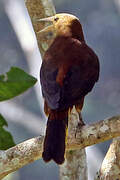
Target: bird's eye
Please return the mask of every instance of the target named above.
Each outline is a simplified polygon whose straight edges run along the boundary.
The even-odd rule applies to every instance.
[[[57,22],[59,19],[58,17],[55,17],[54,20],[55,21]]]

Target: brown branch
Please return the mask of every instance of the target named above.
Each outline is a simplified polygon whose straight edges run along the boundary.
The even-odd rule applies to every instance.
[[[77,126],[74,130],[76,136],[75,136],[71,134],[68,138],[66,150],[70,150],[81,149],[91,145],[95,144],[120,136],[120,116],[116,116],[111,118],[103,120],[93,124],[82,127],[81,130]],[[8,174],[15,171],[20,168],[29,163],[40,158],[41,158],[42,146],[43,140],[43,136],[41,136],[26,141],[11,148],[6,151],[1,151],[0,154],[0,179],[1,179]]]

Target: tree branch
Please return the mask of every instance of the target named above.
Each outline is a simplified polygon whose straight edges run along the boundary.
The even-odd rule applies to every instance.
[[[79,126],[74,129],[76,135],[75,137],[73,132],[70,136],[68,136],[67,141],[66,150],[70,150],[81,149],[91,145],[95,144],[120,136],[120,116],[116,116],[111,118],[103,120],[93,124],[84,126],[83,126],[80,131]],[[6,151],[0,151],[0,179],[1,179],[8,174],[15,171],[20,168],[29,163],[41,158],[42,150],[42,145],[44,137],[40,135],[40,137],[33,138],[15,146],[11,148]]]
[[[25,0],[25,2],[29,15],[31,19],[34,31],[35,32],[38,45],[40,51],[42,55],[43,55],[49,46],[51,42],[51,41],[47,39],[47,38],[42,41],[41,40],[40,34],[38,33],[45,25],[46,24],[42,24],[38,22],[38,23],[34,20],[36,19],[43,18],[49,16],[53,16],[55,14],[55,10],[53,5],[52,0]]]
[[[87,180],[88,178],[87,165],[86,158],[86,154],[85,149],[80,149],[78,150],[72,150],[66,151],[66,156],[64,164],[63,163],[60,167],[60,180],[67,180],[65,179],[74,180]]]
[[[87,125],[85,126],[81,129],[78,128],[76,134],[76,136],[72,136],[72,138],[68,138],[67,144],[67,148],[70,149],[79,149],[84,148],[91,145],[106,141],[107,140],[120,136],[120,116],[115,116],[92,124],[91,125]]]
[[[66,152],[65,162],[60,166],[60,180],[67,180],[65,179],[74,180],[86,180],[88,179],[87,164],[86,157],[86,153],[85,149],[78,149],[73,150],[69,149],[71,150],[67,151]],[[74,138],[76,135],[77,128],[80,128],[79,124],[80,122],[80,117],[78,113],[75,108],[75,106],[73,106],[73,108],[70,114],[69,115],[68,131],[68,135],[71,140],[73,136]]]
[[[36,160],[40,158],[42,153],[42,150],[43,136],[38,137],[34,138],[21,143],[5,151],[0,151],[0,179],[1,179],[10,173],[15,171],[27,164]]]
[[[109,149],[104,159],[101,167],[99,171],[96,176],[95,180],[119,180],[120,178],[120,137],[116,137],[118,138],[115,138],[111,144]]]

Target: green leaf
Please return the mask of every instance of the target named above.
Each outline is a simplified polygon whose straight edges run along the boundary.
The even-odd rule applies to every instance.
[[[9,148],[14,146],[15,145],[12,135],[2,127],[4,126],[8,126],[7,122],[6,121],[0,113],[0,150],[5,150]]]
[[[29,88],[33,86],[37,81],[37,79],[23,71],[23,70],[16,67],[12,67],[9,72],[5,73],[7,74],[0,75],[0,101],[2,101],[10,99],[22,93],[28,89]]]

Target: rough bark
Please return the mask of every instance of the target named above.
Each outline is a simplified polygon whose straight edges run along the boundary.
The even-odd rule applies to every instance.
[[[6,151],[0,151],[0,179],[1,179],[10,173],[13,172],[27,164],[32,162],[40,158],[42,153],[42,148],[43,136],[39,136],[41,137],[34,138],[26,141],[14,147],[9,149]]]
[[[45,39],[42,41],[41,40],[41,36],[38,32],[42,29],[43,29],[45,25],[44,23],[42,24],[38,22],[38,23],[34,20],[37,19],[38,19],[54,15],[55,13],[55,9],[53,5],[52,0],[25,0],[25,2],[29,15],[31,19],[34,31],[36,35],[38,46],[41,53],[43,55],[48,47],[49,47],[50,41],[51,40]]]
[[[68,140],[66,148],[66,150],[73,150],[85,148],[85,147],[98,143],[120,136],[120,116],[116,116],[105,120],[100,121],[96,123],[90,125],[86,125],[81,128],[81,131],[78,126],[75,129],[75,134],[68,136]],[[42,146],[44,137],[40,136],[26,141],[11,148],[6,151],[0,151],[0,179],[1,179],[8,174],[15,171],[20,168],[29,163],[40,158],[41,158]],[[116,161],[119,161],[119,156],[116,156]],[[119,144],[116,144],[118,151],[119,152]],[[69,152],[68,161],[69,163],[70,161],[70,154]],[[72,153],[74,154],[74,152],[71,151],[71,155]],[[115,150],[117,148],[113,146]],[[120,154],[120,153],[118,153],[116,154]],[[71,157],[74,158],[74,156]],[[70,169],[66,170],[69,171],[69,170]]]
[[[96,176],[95,180],[120,180],[120,137],[116,138],[115,138],[111,144],[109,149],[104,159],[101,167],[99,171],[96,175]]]
[[[86,154],[85,149],[80,149],[82,150],[75,150],[67,151],[66,153],[66,157],[65,162],[64,164],[60,166],[60,180],[87,180],[88,178],[87,169]]]
[[[66,156],[65,161],[60,167],[60,180],[87,180],[88,178],[87,168],[86,155],[85,149],[82,149],[78,150],[72,150],[66,151]],[[79,130],[79,121],[80,123],[79,115],[76,110],[74,106],[73,108],[70,115],[69,116],[69,123],[68,132],[69,138],[75,137],[76,135],[76,131],[78,127]]]

